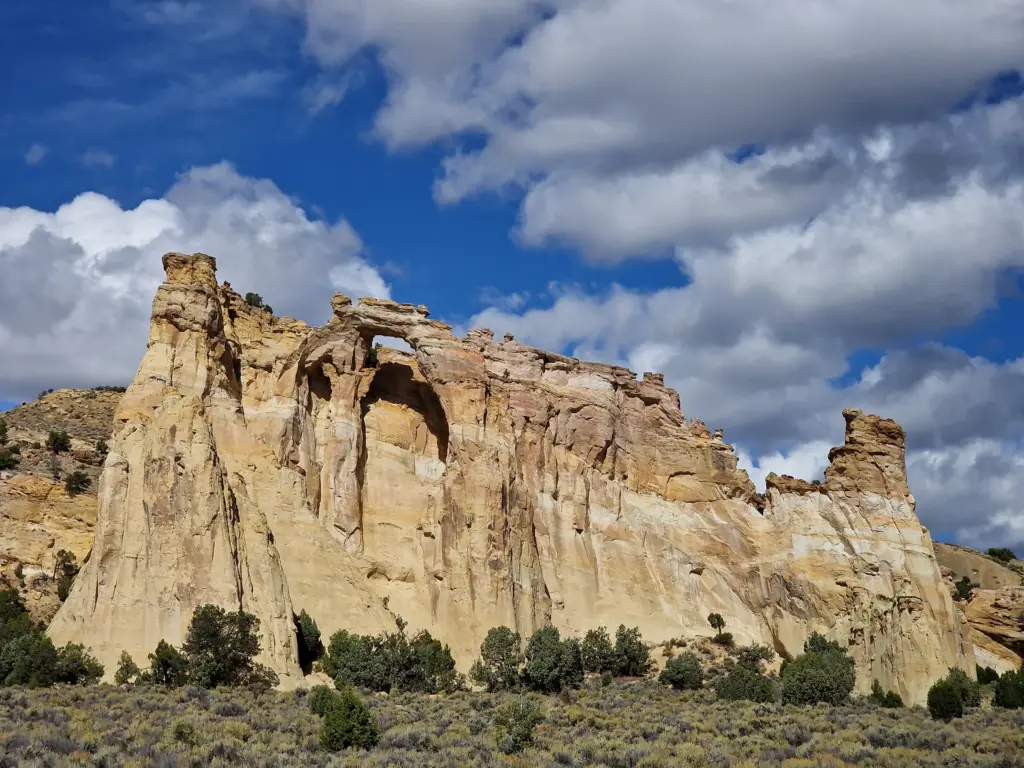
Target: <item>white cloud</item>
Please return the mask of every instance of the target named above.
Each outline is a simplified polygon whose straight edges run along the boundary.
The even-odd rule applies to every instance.
[[[24,158],[26,165],[33,166],[40,164],[49,152],[48,147],[39,143],[33,143],[26,152]]]
[[[105,150],[98,148],[89,148],[82,156],[81,161],[83,166],[87,168],[111,168],[117,163],[117,157],[113,154]]]
[[[262,294],[277,312],[320,324],[329,316],[331,292],[339,289],[351,295],[388,296],[388,286],[363,257],[361,240],[345,220],[332,223],[312,219],[270,181],[243,177],[228,164],[191,169],[160,199],[147,200],[133,209],[122,209],[115,201],[95,193],[83,193],[51,214],[26,208],[0,208],[0,272],[8,276],[0,287],[0,399],[23,399],[49,387],[123,383],[131,377],[144,351],[152,295],[163,277],[159,258],[166,251],[206,252],[218,258],[219,276],[242,291],[254,290]]]

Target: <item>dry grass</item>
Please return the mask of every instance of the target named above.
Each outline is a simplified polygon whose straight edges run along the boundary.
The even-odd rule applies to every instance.
[[[1024,713],[984,708],[949,724],[933,722],[923,710],[881,710],[863,703],[840,708],[718,703],[708,691],[679,695],[653,682],[615,683],[603,689],[595,679],[582,691],[558,697],[540,697],[547,717],[536,729],[534,745],[518,756],[503,755],[497,750],[491,725],[495,708],[512,696],[464,692],[443,697],[416,695],[367,697],[384,734],[376,750],[328,755],[317,748],[319,721],[305,706],[305,692],[256,694],[246,690],[218,690],[97,687],[32,691],[0,689],[0,742],[4,766],[417,766],[606,766],[610,768],[674,766],[779,766],[796,767],[889,766],[1024,766]]]

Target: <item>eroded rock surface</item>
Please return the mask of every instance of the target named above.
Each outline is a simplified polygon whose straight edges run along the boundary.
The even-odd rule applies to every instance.
[[[394,627],[396,614],[450,644],[462,667],[468,666],[488,628],[503,623],[527,634],[548,622],[571,634],[601,625],[638,625],[649,642],[712,633],[705,617],[720,612],[739,643],[761,642],[795,655],[813,630],[849,644],[858,666],[858,688],[867,692],[873,678],[916,703],[951,665],[974,671],[969,637],[942,582],[928,533],[919,523],[905,478],[903,431],[893,422],[847,410],[847,443],[833,450],[824,485],[771,476],[765,496],[759,495],[720,434],[684,417],[676,393],[659,376],[562,357],[478,330],[461,340],[419,306],[335,296],[331,322],[318,329],[250,307],[228,285],[218,286],[210,256],[166,255],[167,280],[156,295],[148,352],[116,415],[116,432],[102,477],[94,553],[50,629],[56,640],[88,643],[111,671],[122,648],[142,659],[161,638],[180,644],[192,609],[205,601],[248,610],[260,616],[265,660],[291,685],[300,682],[291,614],[306,609],[327,635],[341,627],[365,633]],[[404,339],[414,353],[368,354],[379,335]]]

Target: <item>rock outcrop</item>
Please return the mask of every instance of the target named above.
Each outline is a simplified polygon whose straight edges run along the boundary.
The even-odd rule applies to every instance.
[[[122,648],[142,659],[161,638],[180,644],[192,610],[204,601],[247,610],[260,617],[264,658],[289,686],[300,683],[292,614],[306,609],[327,635],[341,627],[365,633],[394,627],[396,614],[449,643],[461,665],[468,665],[488,628],[504,623],[526,634],[548,623],[574,635],[599,625],[638,625],[648,641],[711,634],[707,614],[720,612],[739,643],[761,642],[795,655],[811,632],[820,631],[849,645],[858,666],[858,689],[866,692],[874,678],[914,703],[953,665],[974,671],[969,639],[941,579],[928,533],[918,522],[905,477],[902,430],[893,422],[847,410],[847,444],[833,450],[824,485],[770,476],[766,495],[759,495],[721,435],[683,417],[677,395],[660,377],[543,352],[479,329],[460,339],[422,307],[336,295],[331,322],[319,329],[248,306],[228,285],[218,286],[212,257],[169,254],[163,258],[168,277],[155,298],[148,351],[117,412],[115,434],[102,476],[94,552],[49,630],[57,642],[86,642],[111,671]],[[372,351],[375,336],[404,339],[414,352]]]
[[[38,399],[0,414],[8,426],[9,444],[18,446],[18,467],[0,472],[0,584],[18,587],[35,619],[48,623],[58,608],[57,583],[53,578],[56,554],[63,549],[71,552],[80,564],[88,557],[92,545],[97,511],[96,485],[103,457],[97,450],[97,442],[110,437],[115,409],[121,394],[110,390],[60,390],[42,394]],[[66,431],[70,438],[70,451],[56,456],[45,449],[47,435],[52,431]],[[71,472],[83,472],[93,485],[73,497],[66,492],[63,480]]]

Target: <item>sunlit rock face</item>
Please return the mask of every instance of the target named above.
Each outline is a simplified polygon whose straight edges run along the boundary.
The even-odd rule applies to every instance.
[[[120,406],[102,479],[94,553],[50,630],[56,641],[86,642],[111,671],[122,648],[142,659],[161,638],[180,644],[192,610],[204,601],[247,610],[260,617],[264,659],[289,686],[301,683],[292,615],[306,609],[325,632],[394,629],[396,616],[443,639],[466,668],[489,627],[505,624],[527,634],[548,623],[575,635],[597,626],[638,625],[648,641],[711,634],[707,614],[720,612],[739,643],[760,642],[794,655],[814,630],[848,644],[858,666],[858,689],[867,692],[874,678],[914,702],[952,665],[973,671],[970,641],[938,572],[930,538],[917,519],[904,472],[904,432],[893,422],[847,410],[847,443],[834,451],[822,486],[773,476],[760,496],[719,434],[683,417],[677,394],[660,377],[550,354],[476,329],[460,340],[421,307],[336,295],[331,322],[319,329],[248,306],[228,285],[217,285],[212,257],[167,254],[167,279],[156,294],[148,353]],[[382,335],[405,340],[414,352],[370,351]]]

